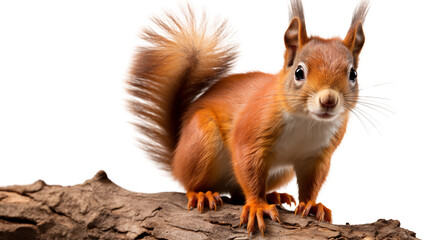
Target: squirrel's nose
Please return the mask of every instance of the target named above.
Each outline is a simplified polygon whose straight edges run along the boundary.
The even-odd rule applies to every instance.
[[[320,94],[319,101],[322,106],[326,108],[332,108],[336,106],[338,102],[338,97],[339,99],[338,93],[332,90],[323,91],[323,92],[324,93]]]

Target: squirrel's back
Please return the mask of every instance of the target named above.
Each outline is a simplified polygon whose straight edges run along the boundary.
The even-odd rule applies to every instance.
[[[227,35],[225,22],[221,23],[216,26],[208,26],[204,13],[201,18],[194,14],[189,5],[182,9],[182,16],[178,17],[167,13],[165,17],[153,19],[157,30],[147,28],[143,30],[142,38],[147,45],[139,48],[135,57],[131,72],[128,91],[133,95],[129,105],[136,118],[135,124],[140,132],[147,138],[140,138],[142,147],[154,161],[161,163],[166,170],[170,170],[172,154],[178,139],[181,122],[189,104],[226,73],[230,68],[236,56],[234,46],[225,44],[224,39]]]

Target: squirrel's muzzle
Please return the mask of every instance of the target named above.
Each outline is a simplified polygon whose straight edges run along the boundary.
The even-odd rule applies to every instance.
[[[318,93],[319,102],[321,106],[328,109],[329,108],[335,108],[339,101],[339,95],[337,91],[330,89],[324,89]]]

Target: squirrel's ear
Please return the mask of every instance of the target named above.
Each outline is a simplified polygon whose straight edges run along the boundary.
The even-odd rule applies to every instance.
[[[286,47],[286,51],[285,58],[286,66],[288,67],[292,66],[296,55],[297,50],[303,46],[307,41],[307,36],[305,27],[301,22],[301,21],[298,17],[294,17],[291,21],[291,22],[285,34],[284,39]]]
[[[358,21],[354,26],[351,26],[344,40],[343,39],[343,44],[350,50],[352,54],[356,64],[357,64],[357,59],[361,51],[365,41],[365,38],[362,26],[362,21]]]

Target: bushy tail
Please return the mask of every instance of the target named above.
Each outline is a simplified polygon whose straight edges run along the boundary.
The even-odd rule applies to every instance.
[[[155,162],[162,163],[164,170],[170,170],[172,154],[178,139],[183,114],[189,105],[194,100],[224,74],[229,70],[235,57],[235,47],[224,43],[227,34],[225,22],[212,27],[208,25],[207,20],[204,14],[198,19],[188,5],[187,7],[182,9],[183,16],[179,17],[166,13],[165,18],[154,18],[153,21],[158,29],[158,31],[151,29],[144,29],[142,37],[148,45],[138,49],[131,71],[131,77],[128,82],[128,90],[132,97],[129,105],[136,118],[135,124],[144,137],[140,138],[141,146]]]

